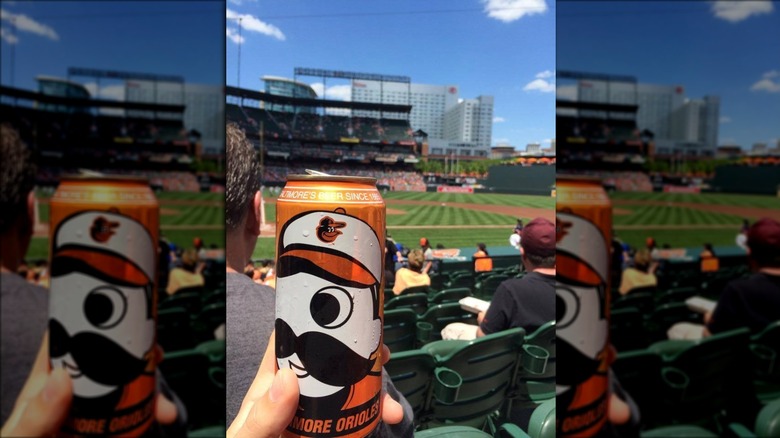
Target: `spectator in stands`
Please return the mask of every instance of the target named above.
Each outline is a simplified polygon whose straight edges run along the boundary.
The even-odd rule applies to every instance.
[[[253,279],[254,280],[256,274],[259,277],[260,274],[258,270],[255,269],[254,263],[250,260],[250,262],[249,260],[244,268],[244,274]]]
[[[703,249],[699,255],[701,259],[715,257],[715,255],[713,247],[711,243],[706,243],[703,245]]]
[[[513,233],[510,235],[509,240],[510,245],[514,247],[515,249],[520,250],[521,250],[521,246],[520,244],[521,240],[522,226],[518,227],[517,226],[513,229]]]
[[[487,272],[492,271],[493,266],[492,259],[490,257],[485,244],[483,243],[478,243],[477,246],[478,251],[473,254],[472,259],[474,263],[474,268],[475,272]]]
[[[748,238],[748,232],[749,228],[744,226],[740,230],[735,239],[735,244],[747,252],[749,249],[747,244]]]
[[[2,426],[0,436],[51,436],[57,433],[69,410],[73,395],[72,379],[64,368],[50,369],[48,354],[49,293],[46,289],[30,284],[16,273],[32,238],[34,219],[34,185],[36,169],[31,154],[13,127],[5,123],[0,126],[0,175],[3,185],[0,195],[0,293],[2,303],[0,307],[2,323],[0,327],[0,376],[2,390],[0,422]],[[156,431],[157,435],[170,436],[184,435],[185,408],[168,389],[164,379],[159,378],[156,417],[158,424],[170,425]],[[173,399],[178,403],[173,403],[168,400]]]
[[[649,236],[646,240],[646,248],[649,253],[652,260],[658,260],[660,257],[660,251],[654,238]]]
[[[226,250],[227,314],[226,400],[228,428],[227,436],[278,436],[291,421],[298,406],[299,389],[296,375],[289,369],[276,370],[273,337],[275,318],[275,294],[271,288],[256,284],[240,272],[253,252],[260,230],[261,194],[259,190],[260,170],[254,156],[254,150],[239,127],[231,122],[226,129],[227,180],[226,195],[226,210],[227,246]],[[382,420],[379,429],[381,436],[410,436],[413,432],[413,415],[410,406],[385,374],[384,384],[386,392],[382,407]],[[262,357],[259,372],[254,370]],[[383,356],[389,358],[389,350],[385,349]],[[393,399],[401,400],[401,405]]]
[[[522,260],[528,274],[519,279],[509,279],[500,284],[495,293],[487,312],[479,312],[478,317],[479,327],[477,331],[478,337],[516,327],[524,327],[527,333],[531,333],[542,325],[556,318],[555,307],[555,252],[556,236],[555,225],[547,219],[537,218],[527,224],[523,229],[521,243],[523,250]]]
[[[394,277],[395,271],[395,262],[398,252],[394,241],[386,230],[385,238],[384,259],[384,264],[385,278],[389,280],[389,279]]]
[[[622,274],[620,285],[618,290],[621,295],[625,295],[635,289],[657,285],[657,278],[655,274],[658,264],[651,259],[650,253],[645,247],[637,251],[634,256],[634,266],[626,268]]]
[[[182,290],[202,286],[206,283],[202,273],[205,267],[205,262],[199,261],[198,252],[193,248],[185,250],[181,257],[182,267],[173,268],[170,273],[166,290],[168,295],[172,295]]]
[[[748,259],[754,274],[749,277],[734,280],[726,285],[712,314],[705,317],[705,336],[711,333],[718,333],[740,327],[748,327],[754,332],[760,331],[771,322],[780,320],[780,222],[770,218],[763,218],[750,226],[747,233]]]
[[[431,282],[430,278],[427,273],[422,272],[424,261],[424,256],[421,249],[415,249],[409,252],[407,259],[408,261],[408,267],[401,267],[395,274],[395,280],[392,292],[396,295],[400,295],[407,289],[411,287],[420,286],[424,285],[429,286]]]
[[[430,242],[427,238],[423,237],[420,240],[420,245],[424,255],[425,262],[423,267],[422,272],[426,274],[431,274],[437,271],[436,270],[434,264],[435,260]]]

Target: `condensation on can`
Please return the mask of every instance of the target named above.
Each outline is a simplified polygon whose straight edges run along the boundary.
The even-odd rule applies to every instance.
[[[382,362],[382,333],[384,294],[384,262],[386,210],[374,178],[332,176],[311,172],[307,175],[290,175],[277,200],[276,281],[276,367],[290,367],[297,374],[301,393],[298,411],[284,433],[286,437],[329,436],[334,437],[363,437],[372,433],[379,424],[381,414]]]
[[[610,279],[609,270],[612,224],[611,203],[598,178],[558,176],[556,182],[557,197],[556,218],[557,243],[556,248],[556,299],[558,350],[558,359],[566,366],[559,368],[556,378],[558,414],[557,419],[557,436],[572,436],[585,437],[597,435],[606,424],[609,393],[608,370],[611,361],[609,345],[609,295]]]
[[[129,177],[91,174],[63,176],[49,204],[50,242],[50,328],[49,341],[50,367],[66,367],[73,380],[74,397],[69,414],[61,429],[61,436],[139,436],[148,430],[154,418],[156,317],[157,287],[156,279],[159,232],[159,204],[146,179]]]

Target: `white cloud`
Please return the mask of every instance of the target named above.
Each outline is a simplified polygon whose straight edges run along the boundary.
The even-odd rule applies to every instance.
[[[535,79],[524,86],[523,89],[525,91],[538,91],[544,93],[549,93],[555,91],[555,84],[547,81],[543,79]]]
[[[537,73],[535,77],[541,79],[545,79],[554,76],[554,72],[553,72],[549,70],[545,70],[545,71],[538,73]]]
[[[540,14],[547,11],[547,5],[545,0],[481,0],[485,6],[484,10],[489,17],[507,23],[517,20],[527,15]]]
[[[7,21],[13,25],[14,25],[17,31],[32,33],[55,41],[59,41],[59,36],[53,28],[47,25],[41,23],[23,14],[15,14],[9,11],[0,8],[0,19]],[[5,34],[2,39],[6,39]]]
[[[761,79],[752,85],[750,89],[753,91],[763,91],[771,93],[776,93],[780,92],[780,80],[777,79],[779,75],[778,71],[773,70],[763,74]]]
[[[283,42],[287,38],[282,31],[277,27],[271,24],[266,23],[255,17],[250,14],[242,14],[230,9],[226,9],[226,18],[233,23],[239,24],[244,30],[261,34],[272,37]]]
[[[241,34],[240,36],[238,32],[236,29],[227,27],[229,28],[226,28],[226,37],[238,45],[241,44],[245,43],[245,39]]]
[[[715,1],[712,6],[711,10],[715,17],[734,23],[742,21],[753,15],[757,15],[771,13],[774,8],[770,0],[760,0],[756,1]]]
[[[4,41],[9,44],[17,44],[18,42],[18,38],[9,30],[5,28],[0,28],[0,38]]]
[[[732,120],[730,117],[726,116],[721,116],[719,122],[722,124],[730,123]]]
[[[493,123],[502,123],[506,121],[506,119],[502,117],[497,117],[499,116],[495,117],[494,116]]]
[[[351,101],[351,85],[336,85],[329,87],[325,90],[322,82],[310,84],[318,96],[330,99],[336,100]]]

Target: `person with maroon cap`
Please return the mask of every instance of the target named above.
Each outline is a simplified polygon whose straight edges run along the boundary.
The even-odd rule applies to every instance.
[[[521,237],[522,261],[528,273],[520,279],[509,279],[500,284],[495,293],[487,312],[481,312],[478,316],[479,327],[477,331],[477,337],[517,327],[523,327],[529,334],[542,325],[556,318],[555,308],[555,259],[556,232],[554,223],[544,218],[536,218],[523,227]]]
[[[748,260],[754,273],[750,277],[733,280],[726,285],[712,314],[705,317],[705,325],[704,336],[747,326],[754,333],[761,331],[770,323],[780,320],[780,222],[770,218],[763,218],[749,227],[747,234]]]

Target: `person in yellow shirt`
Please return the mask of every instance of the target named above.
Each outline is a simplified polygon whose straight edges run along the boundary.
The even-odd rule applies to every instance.
[[[657,262],[652,261],[651,254],[648,249],[642,248],[637,251],[634,256],[634,267],[629,267],[623,271],[620,286],[618,290],[621,295],[625,295],[634,289],[644,287],[657,285],[657,278],[654,273],[657,267]]]
[[[422,272],[424,260],[424,255],[422,249],[415,249],[410,251],[407,257],[409,268],[403,267],[396,271],[393,292],[396,295],[400,295],[405,289],[416,286],[430,285],[430,278],[427,273]]]
[[[198,261],[198,255],[196,250],[192,248],[185,251],[182,256],[182,267],[172,269],[170,273],[168,285],[166,291],[168,295],[172,295],[182,289],[191,287],[204,285],[204,278],[202,274],[205,264]]]

